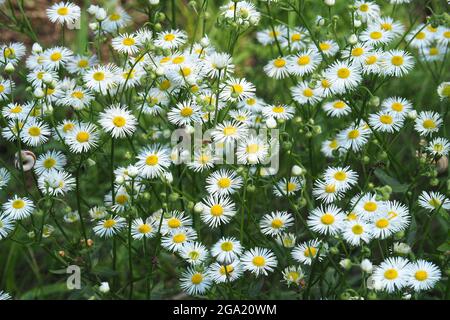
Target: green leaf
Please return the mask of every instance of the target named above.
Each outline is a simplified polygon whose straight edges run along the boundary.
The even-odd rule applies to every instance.
[[[374,172],[375,176],[380,180],[380,182],[391,187],[393,192],[398,193],[403,193],[407,191],[408,189],[408,185],[404,184],[402,184],[396,179],[388,175],[384,170],[377,168]]]
[[[445,252],[450,251],[450,242],[446,242],[444,243],[439,246],[438,246],[437,250],[441,252]]]

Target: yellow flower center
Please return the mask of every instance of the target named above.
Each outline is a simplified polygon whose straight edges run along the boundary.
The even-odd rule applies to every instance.
[[[309,56],[300,56],[299,58],[298,56],[297,63],[299,65],[304,66],[309,64],[311,59],[310,58]]]
[[[115,200],[118,204],[122,205],[126,204],[128,200],[128,196],[125,194],[120,194],[116,196]]]
[[[5,88],[5,86],[1,84],[0,85],[0,93],[4,92]]]
[[[115,116],[112,121],[115,126],[117,127],[121,127],[125,126],[126,122],[126,119],[122,116]]]
[[[397,278],[398,276],[398,271],[394,269],[389,269],[384,272],[384,277],[389,280],[393,280]]]
[[[363,12],[367,12],[369,10],[369,6],[366,4],[362,4],[361,6],[360,4],[359,10]]]
[[[395,66],[399,66],[403,65],[404,61],[403,57],[401,56],[393,56],[391,59],[392,64]]]
[[[196,285],[200,284],[203,280],[203,275],[199,273],[196,273],[192,275],[191,280],[192,284]]]
[[[276,218],[272,220],[271,224],[272,228],[277,229],[282,228],[284,224],[282,220],[278,218]]]
[[[82,131],[80,132],[76,135],[76,140],[81,143],[87,142],[89,140],[90,136],[90,134],[88,132]]]
[[[179,233],[181,234],[177,234],[173,236],[173,242],[178,244],[184,242],[186,239],[186,235],[183,233]]]
[[[387,31],[391,31],[392,29],[392,24],[388,23],[381,23],[380,26],[383,30]]]
[[[35,127],[30,127],[28,131],[29,135],[35,137],[40,136],[41,132],[41,129],[39,127],[33,126]]]
[[[336,139],[332,140],[329,144],[329,147],[334,150],[335,149],[338,147],[338,143]]]
[[[377,205],[376,203],[372,201],[369,201],[364,204],[364,210],[369,212],[373,212],[377,210]]]
[[[17,209],[22,209],[25,205],[25,201],[24,201],[21,199],[17,199],[12,202],[12,206],[13,208],[19,210]]]
[[[253,154],[258,152],[259,150],[259,145],[257,144],[249,144],[246,148],[247,153],[249,153]]]
[[[317,251],[318,250],[314,247],[307,247],[304,252],[305,257],[314,257],[316,255]]]
[[[165,79],[167,80],[163,80],[159,86],[160,90],[164,91],[170,88],[171,84],[169,80]]]
[[[176,56],[178,57],[173,58],[172,63],[175,64],[180,64],[184,62],[185,60],[186,59],[182,56]]]
[[[366,58],[366,64],[371,65],[375,64],[377,61],[378,60],[376,56],[370,56]]]
[[[424,270],[420,270],[416,272],[415,275],[414,274],[416,280],[420,281],[424,281],[428,279],[428,273]]]
[[[179,228],[181,225],[181,221],[178,219],[174,217],[173,217],[169,219],[167,223],[169,227],[175,229],[175,228]]]
[[[345,103],[342,101],[336,101],[333,105],[334,108],[337,109],[343,109],[345,107]]]
[[[329,213],[324,214],[321,218],[321,222],[326,225],[330,225],[334,223],[335,219],[333,215]]]
[[[96,71],[93,75],[93,79],[96,81],[101,81],[105,79],[105,75],[104,72],[98,71],[97,73]]]
[[[69,9],[66,7],[61,7],[57,10],[57,14],[61,16],[65,16],[69,14]]]
[[[80,60],[78,62],[78,67],[83,68],[89,67],[88,66],[88,60],[84,59]]]
[[[302,37],[301,34],[297,33],[293,34],[291,36],[291,41],[296,42],[296,41],[300,41]]]
[[[239,84],[234,84],[230,87],[232,87],[232,91],[239,94],[242,94],[244,90],[243,86]]]
[[[338,77],[342,79],[345,79],[349,77],[350,75],[350,70],[347,68],[340,68],[337,73]]]
[[[444,148],[443,144],[437,143],[435,143],[433,147],[433,150],[437,152],[442,152]]]
[[[328,43],[324,42],[325,43],[320,43],[319,46],[322,51],[326,51],[330,49],[331,47],[332,46]]]
[[[164,38],[165,41],[173,41],[175,39],[175,35],[174,34],[170,34],[170,33],[164,36]]]
[[[321,86],[326,89],[331,87],[331,83],[326,79],[322,79],[321,82]]]
[[[10,57],[15,55],[15,52],[13,48],[9,47],[7,48],[5,48],[3,53],[6,58],[10,58]]]
[[[362,226],[360,225],[354,225],[352,228],[352,232],[356,235],[361,235],[363,232],[364,231]]]
[[[191,68],[187,67],[185,67],[180,70],[180,71],[182,75],[182,76],[186,77],[190,75],[192,72]]]
[[[339,171],[334,174],[334,178],[339,181],[343,181],[346,180],[347,176],[347,174],[343,171]]]
[[[426,38],[426,33],[422,31],[418,33],[416,37],[416,39],[422,40]]]
[[[108,219],[104,221],[103,226],[104,228],[109,229],[116,225],[116,221],[112,219]]]
[[[116,13],[112,13],[109,18],[112,21],[117,21],[121,19],[121,15],[120,14],[115,12]]]
[[[238,130],[234,127],[232,126],[228,126],[223,129],[223,134],[226,136],[234,135],[237,131]]]
[[[359,131],[360,130],[355,129],[350,131],[349,130],[348,137],[350,139],[354,139],[358,138],[360,134]]]
[[[154,166],[158,164],[158,161],[159,159],[157,155],[151,155],[147,156],[146,160],[146,164],[150,166]]]
[[[431,56],[435,56],[439,54],[439,49],[436,47],[431,47],[429,50],[429,55]]]
[[[143,224],[139,226],[138,229],[139,232],[144,234],[148,233],[152,231],[152,227],[150,225],[146,224]]]
[[[56,162],[56,160],[52,158],[48,158],[43,161],[43,166],[47,169],[49,169],[55,166]]]
[[[378,40],[382,38],[382,33],[378,31],[374,31],[370,33],[370,38],[376,40]]]
[[[348,220],[355,220],[357,219],[357,215],[353,212],[352,212],[348,214],[347,217]]]
[[[226,275],[232,273],[234,271],[234,267],[232,265],[229,265],[225,266],[221,266],[220,269],[220,274],[222,275]]]
[[[297,187],[298,186],[294,183],[291,182],[287,183],[287,191],[290,192],[294,191]]]
[[[12,109],[11,107],[10,112],[16,114],[21,112],[22,110],[22,106],[18,104],[16,104]]]
[[[436,198],[433,198],[429,200],[428,203],[435,208],[437,208],[441,206],[441,202],[440,200]]]
[[[427,119],[423,121],[423,127],[427,129],[432,129],[436,128],[436,122],[435,124],[434,120],[430,119]]]
[[[227,177],[223,177],[221,178],[217,181],[217,185],[221,188],[226,188],[230,187],[231,183],[231,179],[230,179]]]
[[[278,113],[283,113],[285,109],[284,108],[284,107],[280,105],[278,106],[274,106],[272,109],[273,112]]]
[[[334,184],[329,184],[325,186],[325,192],[328,193],[334,193],[336,190],[336,188]]]
[[[74,124],[72,123],[67,123],[65,124],[64,124],[63,128],[62,128],[65,133],[72,131],[74,127]]]
[[[212,206],[210,210],[211,215],[217,217],[221,216],[224,212],[224,211],[223,207],[219,204],[216,204]]]
[[[384,228],[388,227],[389,223],[389,221],[387,219],[383,218],[378,220],[377,220],[375,224],[376,224],[376,227],[380,229],[384,229]]]
[[[280,58],[276,59],[275,59],[273,63],[275,67],[280,68],[284,67],[286,65],[286,61],[284,59]]]
[[[358,57],[362,55],[363,53],[364,55],[364,49],[359,47],[360,48],[355,48],[353,49],[351,55],[352,53],[352,56]]]
[[[262,267],[265,266],[265,258],[261,256],[255,256],[252,261],[253,264],[258,267]]]
[[[80,100],[84,98],[84,96],[83,92],[79,91],[73,91],[71,95],[72,97]]]
[[[193,113],[193,109],[190,107],[185,107],[180,110],[180,115],[184,117],[190,117]]]
[[[304,96],[309,98],[313,96],[313,94],[314,94],[312,89],[309,88],[305,88],[303,92]]]
[[[221,245],[221,249],[224,251],[228,252],[233,250],[233,243],[228,241],[227,242],[223,242]]]
[[[135,40],[133,38],[127,37],[128,38],[124,38],[122,42],[123,45],[127,46],[131,46],[135,44]]]
[[[393,123],[393,119],[392,116],[388,115],[381,115],[380,118],[379,117],[381,123],[390,125],[391,124]]]
[[[398,102],[394,102],[391,106],[391,109],[397,112],[401,112],[402,111],[404,107],[402,106],[404,105]]]
[[[256,103],[256,99],[252,98],[250,98],[246,100],[246,104],[251,106],[255,104]]]

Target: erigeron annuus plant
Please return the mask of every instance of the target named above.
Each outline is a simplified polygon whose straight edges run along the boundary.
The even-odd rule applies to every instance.
[[[13,251],[25,246],[31,257],[34,275],[23,285],[6,265],[2,271],[8,281],[0,298],[20,298],[32,291],[44,268],[60,273],[72,264],[81,267],[82,292],[61,289],[54,297],[113,299],[170,298],[182,291],[192,297],[224,298],[355,299],[392,298],[448,298],[447,235],[450,185],[448,178],[448,112],[449,86],[446,66],[450,33],[446,2],[430,1],[417,7],[431,12],[429,17],[414,16],[404,0],[376,1],[217,1],[199,0],[177,5],[175,1],[135,1],[126,8],[93,5],[81,8],[72,2],[58,2],[45,10],[50,22],[59,27],[60,43],[44,46],[22,7],[21,16],[1,24],[22,32],[34,42],[29,46],[17,41],[1,44],[0,98],[3,153],[0,171],[0,245]],[[133,28],[135,10],[145,14],[145,23]],[[88,33],[83,44],[69,42],[70,35]],[[186,12],[196,17],[189,29],[185,28]],[[2,15],[15,8],[0,2]]]

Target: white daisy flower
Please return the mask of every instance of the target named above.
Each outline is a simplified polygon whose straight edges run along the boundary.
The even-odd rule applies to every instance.
[[[282,48],[290,48],[291,51],[296,51],[301,50],[307,47],[308,43],[310,42],[309,37],[309,35],[308,30],[302,27],[297,27],[291,30],[289,29],[281,39],[280,44]]]
[[[435,156],[444,156],[448,155],[450,148],[450,141],[444,138],[438,137],[429,142],[429,143],[426,148],[429,152]]]
[[[108,32],[113,33],[117,32],[117,31],[126,26],[133,20],[130,16],[123,8],[116,6],[113,11],[109,14],[106,20],[102,22],[102,29],[103,29]]]
[[[339,45],[333,40],[326,40],[319,42],[319,46],[320,50],[325,56],[330,57],[334,56],[339,50]]]
[[[8,95],[10,95],[12,90],[14,90],[15,86],[14,82],[11,81],[7,79],[2,79],[4,78],[0,77],[0,101],[2,101],[8,99]]]
[[[381,66],[384,73],[385,74],[390,76],[401,77],[407,74],[411,70],[413,69],[414,65],[414,58],[410,54],[405,51],[399,50],[390,50],[386,51],[381,59]]]
[[[238,146],[236,154],[238,159],[239,163],[247,164],[248,163],[253,164],[258,163],[264,161],[268,153],[268,146],[261,138],[251,135],[253,136],[248,137],[240,142]]]
[[[439,131],[439,127],[440,127],[442,123],[442,119],[438,113],[433,111],[423,111],[421,112],[420,112],[415,120],[415,124],[414,127],[415,129],[420,135],[425,136],[431,135],[434,133]]]
[[[40,121],[33,118],[28,120],[23,127],[20,133],[20,137],[23,142],[28,145],[35,147],[43,144],[48,141],[51,134],[49,127],[44,123]]]
[[[178,126],[183,126],[190,125],[195,123],[199,123],[201,120],[200,113],[200,109],[194,102],[195,101],[188,101],[190,100],[179,103],[168,112],[167,116],[170,122]]]
[[[345,102],[341,100],[335,100],[333,101],[324,103],[322,107],[325,112],[330,116],[339,118],[348,114],[351,113],[351,109],[346,102]]]
[[[177,232],[180,228],[187,228],[192,227],[192,221],[191,217],[185,215],[184,212],[180,212],[180,211],[175,210],[168,213],[164,214],[164,218],[163,218],[160,230],[161,234],[165,235],[169,233],[173,233]]]
[[[307,223],[312,231],[327,235],[336,235],[340,230],[343,224],[345,217],[341,210],[334,205],[329,205],[326,207],[320,207],[313,210],[308,217]]]
[[[127,136],[131,136],[135,130],[137,124],[137,120],[133,114],[125,107],[118,105],[112,105],[99,114],[99,122],[105,131],[110,133],[113,138],[123,138]]]
[[[227,224],[236,213],[235,206],[231,199],[226,196],[211,195],[207,198],[203,200],[203,210],[201,214],[201,220],[211,228],[215,228],[220,225]]]
[[[14,197],[8,200],[4,203],[2,207],[5,214],[14,220],[21,220],[30,216],[33,212],[35,207],[32,201],[25,197],[20,197],[14,194]]]
[[[418,201],[420,206],[425,209],[426,209],[431,212],[438,209],[438,208],[442,208],[446,210],[450,210],[450,200],[447,198],[442,194],[438,192],[431,191],[429,192],[423,191],[419,197]]]
[[[132,55],[138,52],[139,50],[140,43],[139,39],[136,35],[132,34],[124,33],[112,39],[112,45],[115,50],[121,53],[127,54],[128,55]]]
[[[170,233],[161,238],[161,242],[163,247],[168,250],[174,252],[179,252],[186,243],[191,242],[197,239],[197,234],[194,229],[190,228],[179,228],[176,232]]]
[[[157,144],[149,146],[140,151],[139,155],[137,156],[138,160],[136,164],[140,171],[140,175],[144,178],[149,179],[155,178],[159,176],[164,173],[171,164],[170,155],[170,151],[168,148],[161,146]]]
[[[316,180],[314,183],[314,187],[312,192],[315,199],[323,201],[325,203],[331,203],[342,198],[344,196],[344,192],[338,189],[334,183],[326,183],[325,181],[321,180]]]
[[[358,124],[354,122],[351,126],[339,132],[337,136],[339,143],[343,148],[348,150],[350,149],[355,152],[359,151],[368,141],[368,139],[371,133],[370,129],[367,125],[363,123]]]
[[[158,33],[154,42],[155,45],[164,49],[176,49],[183,45],[187,40],[187,35],[185,31],[180,30],[176,29],[176,30],[163,31],[163,32]]]
[[[432,289],[435,285],[441,278],[441,272],[437,266],[430,262],[420,259],[416,261],[409,264],[408,277],[408,285],[412,287],[416,292]]]
[[[304,76],[305,74],[309,74],[315,71],[318,66],[322,61],[322,57],[319,52],[315,49],[310,49],[303,51],[299,52],[295,55],[288,58],[288,72],[296,76]]]
[[[279,104],[275,105],[269,105],[265,106],[262,110],[264,116],[268,118],[281,119],[287,120],[293,118],[293,117],[295,113],[295,109],[291,106],[282,104]]]
[[[322,260],[325,255],[327,248],[326,244],[321,243],[318,239],[315,239],[299,244],[293,249],[292,254],[293,259],[299,262],[310,266],[315,259],[318,263]]]
[[[282,79],[288,76],[289,76],[289,67],[287,58],[279,57],[268,62],[268,64],[264,66],[264,70],[268,76],[277,79]]]
[[[179,252],[180,256],[190,264],[195,266],[196,265],[202,264],[208,257],[208,251],[204,245],[198,242],[186,242],[182,247]]]
[[[154,221],[152,219],[148,219],[144,221],[142,218],[138,218],[133,220],[131,228],[131,234],[133,238],[138,240],[147,239],[153,238],[156,234],[157,230],[154,225]]]
[[[351,170],[349,166],[345,167],[328,167],[325,171],[324,175],[324,179],[327,184],[334,184],[336,188],[340,191],[344,191],[348,190],[357,183],[358,175],[355,171]]]
[[[211,253],[214,258],[215,257],[218,262],[227,264],[231,263],[240,257],[239,256],[242,254],[243,249],[239,241],[232,237],[223,237],[211,247]]]
[[[364,22],[371,22],[378,19],[380,16],[380,9],[379,5],[374,2],[362,0],[358,0],[354,2],[354,6],[357,8],[355,14]]]
[[[400,290],[406,286],[407,286],[408,282],[409,261],[403,258],[399,257],[391,257],[383,261],[379,266],[375,267],[372,276],[374,281],[384,290],[391,293],[397,290]]]
[[[281,25],[276,25],[273,30],[271,29],[267,29],[257,32],[256,35],[257,40],[263,45],[266,46],[275,43],[275,41],[281,41],[286,33],[287,30],[285,26]]]
[[[291,177],[288,179],[284,178],[277,182],[275,186],[273,186],[273,193],[278,197],[282,197],[291,196],[295,194],[304,184],[304,181],[297,177]]]
[[[7,186],[10,180],[11,176],[9,172],[6,168],[0,168],[0,190]]]
[[[294,220],[293,216],[289,213],[285,211],[278,211],[274,212],[269,213],[271,214],[266,214],[261,218],[260,223],[260,228],[262,233],[269,236],[276,237],[287,229],[294,224]]]
[[[386,98],[381,104],[382,110],[386,112],[390,112],[401,118],[405,118],[408,114],[413,108],[411,102],[404,98],[400,97],[389,97],[391,98]]]
[[[108,91],[113,89],[118,86],[119,78],[119,70],[117,66],[110,64],[105,66],[99,65],[95,66],[90,69],[83,74],[83,80],[85,83],[86,87],[96,92],[106,95]]]
[[[290,89],[291,91],[292,98],[301,105],[308,104],[314,105],[315,103],[319,102],[322,98],[320,94],[320,90],[310,86],[310,84],[306,82],[300,82],[295,86]]]
[[[216,194],[220,196],[225,195],[230,195],[234,193],[243,186],[243,179],[234,172],[235,171],[222,169],[210,174],[206,180],[207,185],[206,190],[211,194]]]
[[[335,62],[325,70],[325,76],[327,80],[331,83],[331,90],[335,93],[344,93],[351,90],[355,88],[359,85],[362,80],[361,71],[360,67],[359,67],[354,64],[343,62]]]
[[[50,48],[46,50],[43,52],[44,60],[43,65],[45,69],[50,70],[57,70],[62,66],[64,67],[68,61],[72,60],[73,53],[72,51],[64,47],[53,47],[55,48]]]
[[[356,195],[351,201],[351,204],[358,216],[368,221],[373,221],[377,214],[381,213],[385,211],[384,202],[376,200],[376,194],[367,193],[365,194]]]
[[[403,118],[397,116],[393,113],[389,111],[382,111],[375,114],[369,115],[369,123],[373,129],[382,132],[387,132],[392,133],[398,131],[402,128],[403,124]]]
[[[54,170],[47,171],[41,174],[38,180],[38,186],[42,193],[51,195],[56,196],[63,195],[70,191],[74,188],[75,184],[75,180],[72,175],[66,172],[62,171]]]
[[[75,74],[83,74],[89,69],[95,65],[98,64],[98,60],[96,55],[93,55],[89,57],[88,56],[80,55],[75,55],[67,62],[66,67],[66,68],[70,73]]]
[[[100,237],[104,238],[108,238],[113,236],[117,234],[126,227],[126,221],[124,218],[117,216],[113,216],[110,218],[99,221],[95,227],[93,229],[94,233]]]
[[[284,269],[282,273],[283,277],[283,281],[286,282],[286,283],[288,287],[292,284],[296,285],[301,287],[305,285],[304,279],[305,275],[301,267],[299,266],[289,266]]]
[[[70,2],[60,2],[54,4],[46,10],[47,15],[50,21],[54,23],[58,23],[62,25],[66,24],[72,24],[76,22],[76,21],[80,19],[80,7]]]
[[[253,273],[257,276],[263,275],[267,276],[269,272],[272,272],[277,266],[278,262],[276,257],[269,249],[257,247],[244,252],[241,258],[241,262],[244,270],[249,271]]]
[[[365,243],[369,243],[372,237],[372,226],[364,221],[360,219],[355,219],[344,222],[342,228],[342,235],[345,241],[354,246],[359,246]]]
[[[11,217],[2,213],[0,213],[0,240],[1,240],[7,237],[10,232],[14,230],[14,221],[16,220]]]
[[[367,29],[360,34],[360,39],[366,44],[370,46],[377,47],[388,44],[389,43],[393,40],[393,36],[395,36],[390,32],[385,30],[379,25],[369,25]]]
[[[196,270],[195,268],[190,267],[181,275],[180,282],[180,286],[184,291],[190,295],[203,295],[208,291],[212,284],[212,280],[209,273]]]
[[[231,78],[227,80],[227,81],[221,91],[220,98],[226,101],[226,100],[239,101],[251,98],[253,98],[255,94],[255,86],[251,83],[244,79]]]
[[[216,262],[212,264],[209,268],[209,274],[215,283],[219,283],[232,282],[236,280],[242,276],[243,272],[242,264],[237,259],[229,264],[221,264]]]
[[[75,126],[65,137],[66,142],[69,146],[71,151],[75,153],[80,153],[89,151],[93,147],[97,146],[99,137],[99,133],[94,125],[89,123],[80,123],[75,125]]]

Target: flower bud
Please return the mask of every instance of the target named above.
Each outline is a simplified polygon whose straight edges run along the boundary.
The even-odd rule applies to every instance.
[[[12,63],[9,62],[5,67],[5,69],[4,69],[7,74],[11,74],[14,73],[15,69]]]
[[[363,271],[369,274],[371,274],[373,270],[373,266],[369,259],[363,259],[361,262],[360,266]]]
[[[350,270],[352,266],[352,263],[350,259],[346,258],[347,259],[342,259],[339,263],[341,267],[345,270]]]
[[[357,43],[358,39],[356,35],[354,34],[353,34],[349,36],[348,39],[349,44],[353,45]]]
[[[32,46],[32,52],[38,54],[42,52],[43,52],[43,50],[41,46],[39,45],[41,44],[35,43]]]
[[[335,5],[335,0],[324,0],[324,2],[327,6],[331,6],[330,7]]]
[[[105,20],[107,15],[105,10],[103,8],[99,8],[97,12],[95,13],[95,17],[97,21],[103,21]]]
[[[199,202],[195,204],[194,207],[194,211],[195,213],[199,213],[203,212],[204,208],[204,205],[200,202]]]
[[[155,5],[155,6],[159,4],[161,2],[158,0],[149,0],[149,4],[151,5]]]
[[[304,175],[305,171],[303,168],[297,165],[294,165],[291,170],[291,174],[294,176],[299,176]]]
[[[108,293],[110,290],[109,283],[107,282],[102,282],[99,287],[99,291],[102,293]]]
[[[272,129],[276,128],[277,124],[277,122],[273,117],[269,117],[266,121],[266,124],[267,128]]]

